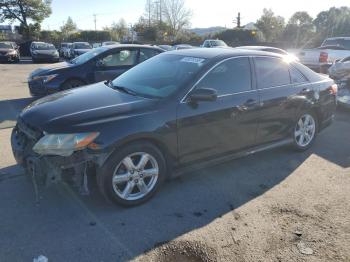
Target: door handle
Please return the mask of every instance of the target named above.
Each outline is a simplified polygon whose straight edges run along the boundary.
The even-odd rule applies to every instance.
[[[304,94],[309,93],[311,90],[307,88],[303,88],[305,89],[302,89],[301,93]]]
[[[241,112],[247,111],[248,110],[252,107],[256,106],[258,103],[258,101],[254,99],[248,99],[247,101],[242,104],[238,106],[236,106],[237,110]]]
[[[253,99],[249,99],[242,105],[248,107],[254,106],[259,102],[257,100]]]

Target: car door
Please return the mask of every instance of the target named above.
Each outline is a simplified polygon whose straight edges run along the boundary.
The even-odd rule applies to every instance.
[[[255,57],[254,60],[257,82],[257,86],[260,99],[260,111],[258,129],[257,144],[263,144],[279,140],[291,136],[290,129],[293,124],[295,113],[295,107],[292,99],[295,95],[296,91],[291,82],[289,68],[289,64],[280,58],[274,57]]]
[[[108,80],[112,80],[125,72],[130,69],[137,64],[138,60],[138,55],[139,49],[124,48],[126,49],[117,49],[107,53],[101,56],[97,61],[95,67],[94,74],[95,82],[98,82]]]
[[[249,57],[240,57],[238,58],[231,58],[217,65],[208,72],[195,86],[193,90],[200,88],[211,88],[217,91],[218,96],[216,101],[206,102],[205,101],[194,104],[187,98],[179,104],[177,111],[177,118],[179,157],[180,162],[185,163],[243,149],[252,146],[255,142],[257,127],[257,120],[258,96],[257,92],[253,87],[253,81],[251,71],[251,65]]]

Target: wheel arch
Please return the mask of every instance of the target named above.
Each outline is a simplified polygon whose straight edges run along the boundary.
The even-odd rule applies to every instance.
[[[166,145],[166,143],[159,138],[149,134],[144,134],[142,135],[129,137],[113,145],[109,151],[108,155],[104,160],[102,164],[106,161],[107,161],[110,156],[119,149],[131,144],[138,143],[149,143],[155,146],[163,155],[166,163],[167,173],[168,174],[169,174],[177,160],[175,155],[171,153],[169,149]]]
[[[67,82],[75,80],[82,82],[85,86],[86,85],[88,84],[87,81],[79,77],[70,77],[68,78],[64,81],[63,82],[60,86],[60,89],[63,90],[64,90],[64,86]]]

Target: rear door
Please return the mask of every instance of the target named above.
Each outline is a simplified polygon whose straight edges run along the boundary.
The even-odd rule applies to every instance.
[[[258,129],[257,143],[260,144],[276,141],[291,136],[291,128],[294,124],[294,122],[296,107],[293,103],[293,98],[298,92],[296,91],[295,84],[292,85],[289,68],[289,64],[283,61],[282,59],[273,57],[256,57],[254,59],[258,90],[260,99],[260,111]]]
[[[125,72],[135,66],[138,62],[138,57],[139,49],[135,48],[126,48],[124,49],[116,49],[103,55],[96,63],[94,73],[95,82],[98,82],[108,80],[112,80]]]
[[[255,142],[257,127],[258,101],[258,95],[256,90],[252,87],[253,83],[250,59],[246,57],[228,59],[215,67],[193,88],[211,88],[217,91],[218,97],[216,101],[206,102],[199,102],[194,105],[186,100],[180,103],[178,107],[178,139],[180,162],[185,163],[235,151],[252,146]]]

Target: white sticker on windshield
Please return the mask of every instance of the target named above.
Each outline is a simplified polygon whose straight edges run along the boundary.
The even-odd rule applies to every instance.
[[[192,63],[200,64],[204,62],[205,60],[205,59],[193,57],[183,57],[185,58],[181,59],[181,62]]]

